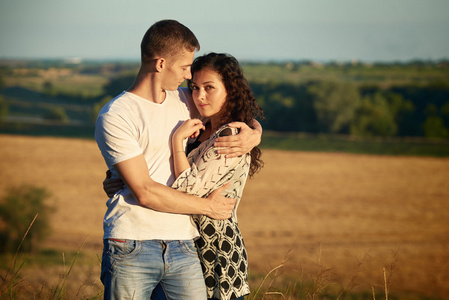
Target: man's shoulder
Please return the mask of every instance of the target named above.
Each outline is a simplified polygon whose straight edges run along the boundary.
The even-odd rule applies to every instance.
[[[136,118],[136,110],[138,111],[139,107],[134,103],[137,101],[132,101],[132,97],[129,93],[123,92],[108,102],[100,111],[97,118],[97,126],[109,126],[106,124],[115,124],[125,122],[133,122]]]
[[[139,101],[138,97],[134,95],[131,93],[125,91],[120,94],[114,98],[109,101],[106,105],[104,105],[100,113],[101,114],[109,113],[110,114],[117,113],[121,113],[129,111],[133,111],[135,107],[139,106],[143,101]]]
[[[110,100],[103,106],[102,111],[106,111],[110,110],[112,106],[117,105],[117,103],[120,103],[121,99],[123,99],[126,92],[122,92],[122,93],[118,95]]]

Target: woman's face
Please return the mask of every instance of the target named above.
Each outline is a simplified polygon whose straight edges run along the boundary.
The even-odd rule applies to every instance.
[[[224,85],[219,74],[209,69],[203,69],[199,71],[197,71],[193,74],[192,85],[192,96],[195,104],[201,116],[206,117],[212,118],[218,114],[221,110],[223,106],[226,101],[227,93]]]

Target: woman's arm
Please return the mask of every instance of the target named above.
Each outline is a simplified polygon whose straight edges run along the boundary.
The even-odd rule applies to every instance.
[[[233,177],[237,167],[247,164],[249,168],[250,160],[248,155],[239,156],[239,157],[228,158],[223,155],[217,153],[217,148],[213,145],[217,136],[237,135],[237,129],[228,127],[223,127],[207,141],[194,151],[199,151],[194,156],[194,161],[190,167],[180,174],[172,186],[173,188],[183,192],[201,197],[207,197],[213,191],[224,184],[229,182]],[[231,182],[232,187],[236,182]]]
[[[194,138],[198,136],[201,129],[204,129],[204,125],[200,120],[196,119],[191,119],[184,122],[175,132],[172,137],[172,154],[174,166],[175,179],[184,171],[190,167],[189,163],[186,156],[184,144],[184,140],[189,137]]]

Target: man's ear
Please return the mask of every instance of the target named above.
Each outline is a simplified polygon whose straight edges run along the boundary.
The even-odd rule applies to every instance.
[[[162,58],[158,58],[157,57],[155,66],[157,71],[160,72],[165,68],[167,63],[166,59]]]

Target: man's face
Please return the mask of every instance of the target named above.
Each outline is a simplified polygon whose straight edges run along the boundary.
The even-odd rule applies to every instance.
[[[186,79],[191,79],[191,72],[190,68],[193,62],[195,52],[183,51],[178,55],[167,61],[164,79],[162,85],[162,89],[172,91],[177,89]]]

